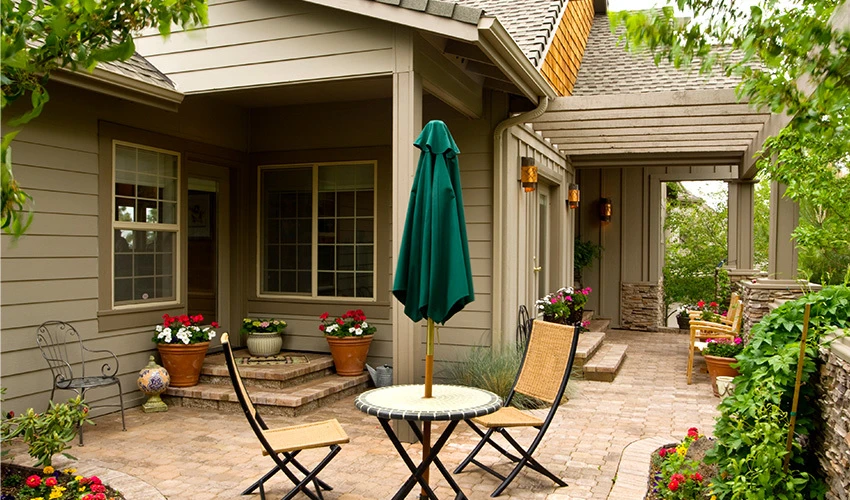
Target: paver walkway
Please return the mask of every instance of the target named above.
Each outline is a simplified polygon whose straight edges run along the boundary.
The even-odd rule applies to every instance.
[[[654,436],[682,437],[693,425],[710,435],[719,400],[713,396],[701,359],[696,362],[693,386],[686,385],[687,335],[612,331],[605,340],[629,344],[628,357],[614,383],[571,380],[573,396],[560,410],[535,457],[570,484],[565,488],[555,488],[551,482],[530,471],[522,472],[501,498],[507,499],[607,499],[623,448],[633,441]],[[81,460],[94,460],[106,467],[143,479],[171,500],[259,498],[259,494],[240,498],[240,491],[268,470],[274,463],[262,455],[243,415],[188,408],[174,408],[166,413],[145,414],[136,408],[127,411],[127,432],[120,431],[120,420],[115,414],[96,419],[97,426],[86,430],[86,447],[74,447],[70,452]],[[338,418],[352,440],[321,475],[335,490],[324,495],[329,500],[385,499],[391,497],[408,474],[376,420],[354,409],[352,396],[303,417],[269,417],[269,426],[276,427],[309,420]],[[440,456],[447,468],[454,468],[476,442],[471,431],[462,423]],[[498,481],[472,467],[455,478],[471,499],[486,499]],[[280,498],[290,485],[277,477],[268,484],[268,498]],[[442,479],[435,483],[438,497],[452,498],[451,491]],[[301,454],[306,464],[312,464],[325,452],[311,451]],[[487,448],[479,456],[484,463],[493,463],[498,456]],[[420,453],[419,445],[409,445],[412,456]],[[495,469],[506,472],[510,469],[504,461]]]

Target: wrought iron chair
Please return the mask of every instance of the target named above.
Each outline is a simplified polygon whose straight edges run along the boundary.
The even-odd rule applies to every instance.
[[[265,500],[264,483],[278,472],[282,471],[296,486],[282,498],[288,500],[301,492],[313,500],[322,500],[322,490],[331,491],[331,487],[316,477],[341,450],[340,444],[350,442],[348,437],[336,419],[273,429],[269,429],[254,405],[246,389],[236,365],[227,333],[222,333],[221,340],[229,375],[241,407],[263,449],[262,453],[271,457],[277,465],[244,491],[241,495],[249,495],[259,487],[261,500]],[[330,452],[310,471],[294,458],[303,450],[326,447],[330,447]],[[291,465],[306,477],[300,480],[287,465]],[[311,482],[315,487],[316,493],[309,489]]]
[[[68,323],[60,321],[48,321],[37,327],[36,340],[43,357],[47,361],[53,376],[53,385],[50,398],[52,402],[56,390],[71,390],[85,400],[86,390],[106,387],[118,385],[119,404],[104,404],[89,408],[116,407],[121,409],[122,429],[126,431],[122,388],[120,380],[117,376],[119,367],[118,360],[114,353],[108,350],[94,350],[86,347],[80,335],[74,327]],[[86,376],[86,354],[108,354],[101,366],[101,374],[96,376]],[[79,445],[83,446],[83,426],[79,427]],[[75,355],[79,347],[79,361],[70,357]],[[79,363],[79,373],[75,375],[74,368]]]
[[[519,347],[526,345],[532,328],[532,320],[526,305],[520,305],[518,311],[516,335],[516,345]]]
[[[531,456],[541,442],[563,398],[573,365],[579,336],[575,327],[534,320],[520,369],[513,387],[507,397],[504,406],[493,414],[466,420],[468,424],[482,439],[454,471],[459,474],[470,462],[503,481],[490,495],[497,498],[525,466],[547,477],[563,488],[568,485]],[[486,442],[517,465],[506,477],[474,459]],[[550,407],[544,420],[511,406],[511,401],[517,393],[536,398],[549,403]],[[510,427],[534,427],[539,431],[529,446],[525,449],[507,432]],[[516,456],[491,439],[494,432],[500,433],[521,457]],[[479,426],[487,428],[486,433]]]

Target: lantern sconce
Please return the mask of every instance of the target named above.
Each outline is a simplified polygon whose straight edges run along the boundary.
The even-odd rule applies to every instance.
[[[568,209],[577,209],[579,206],[580,196],[580,192],[578,184],[571,183],[568,188],[567,205]]]
[[[537,168],[534,164],[533,158],[529,157],[521,157],[521,176],[522,186],[525,192],[531,192],[536,189],[538,182],[538,173]]]
[[[600,198],[600,220],[603,222],[609,222],[611,221],[613,209],[612,204],[612,200],[609,198]]]

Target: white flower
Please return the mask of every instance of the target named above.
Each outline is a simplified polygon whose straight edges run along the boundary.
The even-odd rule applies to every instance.
[[[208,338],[210,339],[214,338],[216,336],[216,332],[215,331],[211,331],[210,333],[209,331]]]
[[[162,332],[163,330],[163,326],[161,325],[157,325],[156,327],[156,331],[158,332]]]
[[[326,327],[326,333],[331,333],[337,330],[339,325],[333,324]]]
[[[350,327],[348,331],[350,332],[348,333],[353,333],[355,332],[355,328],[354,327]]]
[[[350,328],[350,330],[349,331],[354,333],[356,336],[362,335],[363,331],[361,328]]]
[[[542,304],[538,304],[538,309],[540,310],[544,310],[544,305]]]
[[[361,323],[361,328],[365,329],[368,328],[368,325],[365,321]]]

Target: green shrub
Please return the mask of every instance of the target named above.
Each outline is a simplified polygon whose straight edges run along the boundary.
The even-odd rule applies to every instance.
[[[505,400],[510,392],[519,370],[524,349],[520,346],[507,346],[500,350],[484,347],[474,347],[464,360],[450,365],[443,372],[444,377],[451,383],[480,388],[493,392]],[[533,409],[548,406],[547,403],[517,393],[512,400],[512,406],[522,409]],[[571,392],[569,384],[565,396]]]
[[[65,403],[55,404],[51,401],[49,410],[43,413],[37,413],[31,408],[22,414],[3,420],[0,429],[0,436],[4,442],[15,438],[20,437],[27,443],[29,455],[36,459],[36,467],[51,465],[53,456],[69,448],[68,444],[76,435],[78,427],[85,423],[91,423],[87,418],[88,408],[79,396]]]
[[[811,304],[811,315],[795,433],[800,436],[807,436],[813,431],[813,418],[817,409],[814,385],[807,382],[816,371],[817,352],[824,335],[836,329],[850,327],[850,287],[834,286],[784,304],[765,317],[753,327],[746,347],[737,357],[740,376],[736,378],[735,393],[720,403],[721,414],[715,427],[716,446],[708,457],[719,466],[719,476],[713,484],[713,490],[719,499],[794,498],[823,498],[824,486],[817,476],[817,460],[795,440],[791,465],[787,474],[783,468],[800,345],[805,304]]]

